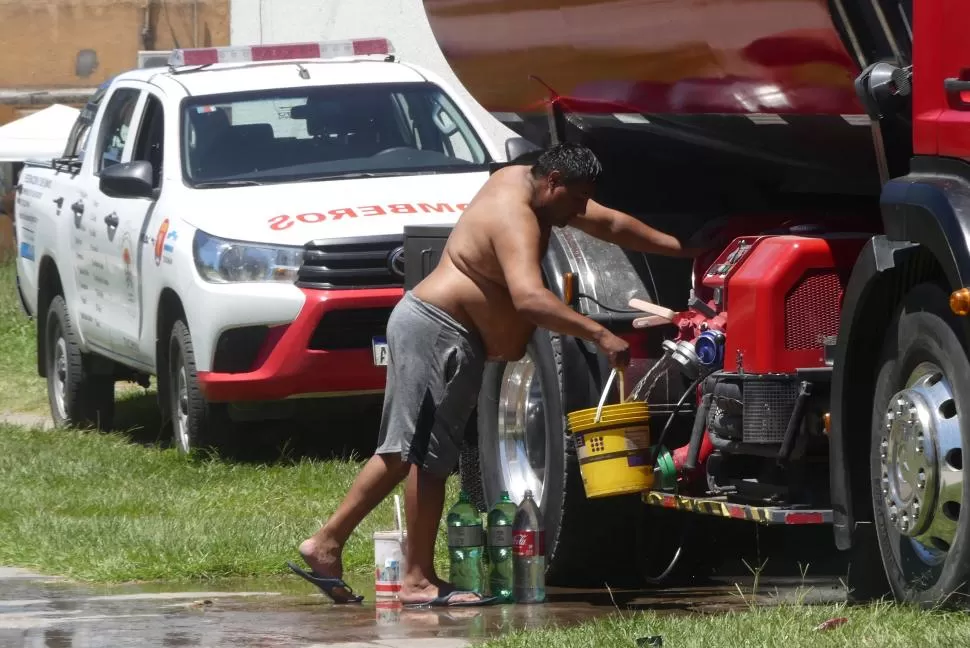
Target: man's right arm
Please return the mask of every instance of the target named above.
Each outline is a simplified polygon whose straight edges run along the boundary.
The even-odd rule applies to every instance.
[[[614,360],[614,354],[627,352],[628,345],[604,327],[566,305],[545,287],[541,277],[539,247],[540,233],[538,225],[532,217],[510,218],[508,223],[495,223],[491,240],[513,303],[517,311],[537,326],[556,332],[592,341]]]

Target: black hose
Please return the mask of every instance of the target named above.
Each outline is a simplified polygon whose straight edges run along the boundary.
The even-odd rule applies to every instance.
[[[703,394],[700,406],[696,415],[689,443],[687,456],[684,466],[685,471],[689,472],[695,470],[699,455],[700,450],[707,425],[707,419],[713,396],[712,392]]]
[[[675,417],[689,395],[695,391],[697,387],[709,374],[702,374],[690,384],[675,405],[653,449],[650,463],[651,467],[656,464],[658,454]],[[657,576],[641,575],[648,584],[657,585],[661,584],[666,580],[676,567],[682,554],[688,532],[691,527],[692,518],[688,516],[681,531],[681,540],[668,566]]]
[[[707,376],[707,374],[702,374],[690,384],[675,405],[656,443],[654,444],[649,465],[655,465],[661,448],[674,419],[683,405],[688,395],[694,392],[696,388]]]
[[[654,585],[660,585],[667,579],[676,567],[682,554],[689,530],[693,521],[693,516],[686,516],[684,522],[681,532],[681,538],[676,550],[668,566],[657,576],[649,576],[645,574],[641,574],[642,578],[649,584]]]
[[[582,292],[576,292],[576,299],[584,298],[596,304],[605,310],[616,313],[631,314],[638,314],[645,317],[649,313],[634,309],[622,309],[608,306],[591,296]]]

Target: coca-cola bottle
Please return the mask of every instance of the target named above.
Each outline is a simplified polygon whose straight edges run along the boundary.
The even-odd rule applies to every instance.
[[[524,497],[516,512],[513,527],[513,597],[516,603],[540,603],[545,601],[545,536],[540,509],[535,501],[531,490],[526,490]]]

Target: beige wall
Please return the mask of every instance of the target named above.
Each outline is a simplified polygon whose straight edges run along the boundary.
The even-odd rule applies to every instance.
[[[181,47],[191,47],[197,33],[199,46],[228,44],[230,27],[229,0],[0,0],[0,88],[9,89],[96,86],[112,76],[137,66],[137,51],[144,49],[142,34],[147,8],[154,28],[155,42],[151,49],[167,50],[173,48],[173,33]],[[78,76],[76,68],[78,53],[85,50],[93,50],[98,65],[91,74]]]

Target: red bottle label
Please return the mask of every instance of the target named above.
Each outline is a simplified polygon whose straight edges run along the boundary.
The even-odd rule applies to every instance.
[[[536,557],[545,555],[545,538],[544,531],[524,530],[513,532],[513,552],[514,556],[523,557]]]

